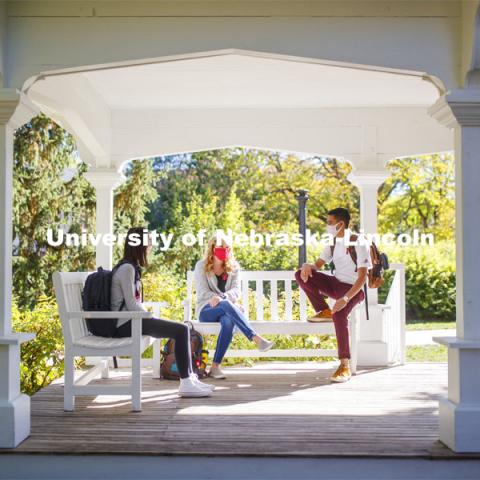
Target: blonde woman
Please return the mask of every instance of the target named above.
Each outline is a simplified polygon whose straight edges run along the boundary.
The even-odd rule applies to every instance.
[[[240,289],[239,266],[234,257],[232,247],[223,241],[217,245],[217,237],[213,236],[209,241],[206,250],[204,259],[197,262],[195,269],[196,301],[196,313],[200,322],[219,322],[221,327],[217,342],[215,354],[209,375],[217,380],[226,378],[220,367],[221,363],[233,337],[233,333],[235,326],[251,341],[255,343],[260,351],[266,351],[272,348],[274,343],[263,338],[255,333],[237,302],[240,296]]]

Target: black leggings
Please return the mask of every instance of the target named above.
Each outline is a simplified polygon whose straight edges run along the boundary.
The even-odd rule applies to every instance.
[[[187,325],[173,321],[153,318],[144,318],[142,321],[142,334],[157,338],[173,338],[175,341],[175,356],[178,369],[181,378],[188,378],[190,373],[192,372],[190,342],[190,333]],[[131,319],[119,327],[118,327],[114,336],[118,337],[131,337]]]

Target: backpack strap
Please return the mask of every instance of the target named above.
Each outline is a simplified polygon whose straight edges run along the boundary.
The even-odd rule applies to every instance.
[[[357,253],[355,247],[356,246],[351,245],[353,246],[348,246],[347,250],[353,261],[355,265],[355,271],[356,273],[358,268],[357,265]],[[358,237],[357,235],[351,235],[350,239],[354,241],[356,241]]]

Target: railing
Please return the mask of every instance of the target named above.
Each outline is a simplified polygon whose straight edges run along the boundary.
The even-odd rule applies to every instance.
[[[241,281],[241,302],[245,316],[250,320],[263,321],[267,319],[274,322],[299,320],[303,322],[307,321],[307,297],[303,290],[296,288],[295,271],[242,271],[240,275]],[[193,311],[193,292],[194,272],[190,271],[187,274],[187,299],[184,303],[185,309],[184,320],[191,320]]]
[[[405,352],[406,348],[405,339],[405,268],[403,264],[394,263],[390,265],[390,270],[395,271],[385,304],[390,308],[384,309],[384,329],[385,337],[384,339],[388,346],[388,360],[390,364],[405,364]]]

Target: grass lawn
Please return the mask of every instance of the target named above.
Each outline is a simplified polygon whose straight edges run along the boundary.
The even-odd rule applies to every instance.
[[[407,346],[406,358],[407,362],[447,362],[447,347],[440,345],[424,345],[420,346]]]
[[[410,319],[406,321],[406,330],[432,330],[451,329],[455,329],[455,321],[428,320],[420,319],[422,320],[416,319]]]

